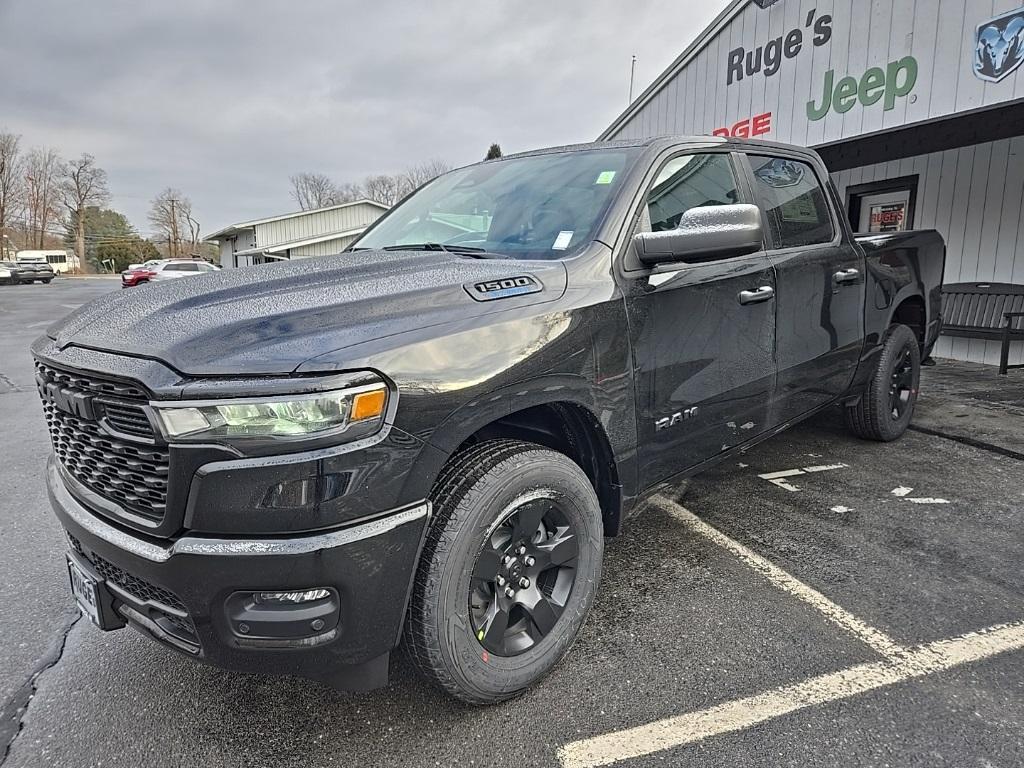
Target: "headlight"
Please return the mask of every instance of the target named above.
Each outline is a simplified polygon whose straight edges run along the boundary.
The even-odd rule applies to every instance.
[[[365,385],[299,395],[269,395],[264,397],[175,402],[153,402],[164,435],[169,442],[217,442],[246,444],[261,441],[315,440],[343,435],[352,440],[371,435],[379,431],[386,417],[390,393],[384,381]]]

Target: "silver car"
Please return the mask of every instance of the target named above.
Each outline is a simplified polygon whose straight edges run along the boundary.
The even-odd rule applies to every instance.
[[[147,262],[138,268],[125,270],[121,275],[123,288],[133,287],[145,283],[163,281],[210,272],[218,271],[221,267],[196,259],[172,259]]]

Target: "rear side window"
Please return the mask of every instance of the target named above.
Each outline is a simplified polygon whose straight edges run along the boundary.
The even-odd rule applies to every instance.
[[[836,235],[824,190],[812,166],[806,163],[789,158],[750,155],[749,159],[753,171],[755,195],[766,215],[776,248],[781,249],[831,243]]]
[[[733,205],[739,201],[736,180],[729,157],[725,154],[696,154],[678,157],[669,161],[660,172],[648,195],[647,206],[651,230],[657,232],[677,228],[684,213],[694,208],[709,206]]]

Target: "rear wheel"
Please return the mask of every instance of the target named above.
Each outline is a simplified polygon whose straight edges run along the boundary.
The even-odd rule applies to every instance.
[[[920,376],[920,351],[917,338],[909,326],[895,325],[890,328],[877,361],[875,371],[859,404],[846,409],[846,422],[852,432],[861,438],[882,441],[891,441],[900,437],[908,428],[918,396]]]
[[[530,443],[501,439],[478,444],[455,456],[444,470],[433,491],[434,518],[417,573],[405,635],[405,645],[416,666],[433,683],[462,700],[475,704],[494,703],[513,697],[541,679],[563,657],[579,631],[592,604],[600,576],[603,551],[603,528],[599,503],[588,478],[576,464],[561,454]]]

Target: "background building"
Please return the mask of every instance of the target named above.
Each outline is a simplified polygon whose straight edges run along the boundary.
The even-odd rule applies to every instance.
[[[226,268],[246,266],[270,261],[312,257],[339,253],[369,226],[388,210],[388,206],[369,200],[359,201],[240,223],[220,230],[206,237],[205,241],[219,243],[220,264]]]
[[[662,134],[712,134],[771,139],[817,148],[830,168],[855,230],[888,231],[909,228],[936,228],[949,243],[945,281],[1024,283],[1024,12],[1021,0],[737,0],[602,134],[601,139],[636,138]],[[998,342],[943,337],[936,348],[936,355],[997,364]],[[1024,345],[1016,344],[1010,362],[1024,362]]]

